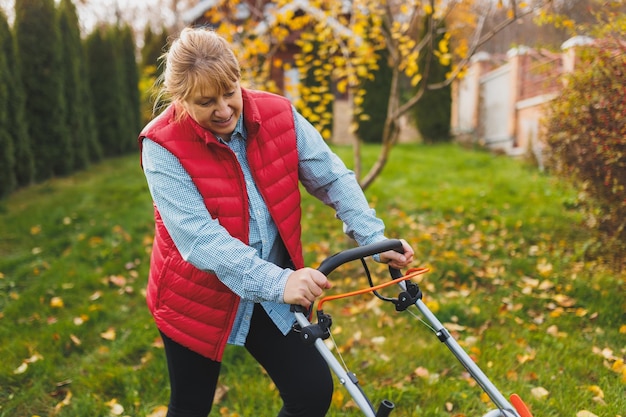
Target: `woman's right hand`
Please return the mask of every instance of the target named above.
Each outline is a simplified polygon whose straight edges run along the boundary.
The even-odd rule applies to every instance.
[[[324,274],[315,269],[306,267],[295,271],[289,275],[284,291],[283,299],[286,304],[300,305],[307,308],[314,302],[316,298],[320,296],[325,289],[329,289],[332,285]]]

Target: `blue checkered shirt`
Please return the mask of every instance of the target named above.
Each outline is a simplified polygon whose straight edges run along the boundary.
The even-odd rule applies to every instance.
[[[246,133],[242,115],[229,142],[225,142],[237,157],[247,184],[250,220],[249,246],[234,238],[210,215],[195,185],[176,157],[164,148],[147,138],[143,140],[142,161],[150,192],[166,227],[183,258],[199,269],[215,273],[222,282],[241,298],[236,318],[228,340],[229,344],[244,345],[248,332],[254,303],[261,303],[277,327],[286,335],[295,320],[290,308],[282,299],[287,278],[294,270],[277,267],[287,255],[278,235],[277,229],[252,178],[246,155]],[[334,209],[337,217],[343,222],[345,233],[362,245],[384,240],[384,225],[369,206],[353,174],[330,149],[316,129],[293,108],[299,161],[300,181],[308,192]]]

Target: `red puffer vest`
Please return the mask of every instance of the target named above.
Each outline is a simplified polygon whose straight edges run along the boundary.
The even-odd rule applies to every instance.
[[[155,206],[155,234],[147,293],[147,303],[159,329],[178,343],[212,360],[220,361],[236,315],[239,298],[214,275],[200,270],[182,259],[162,221]],[[293,115],[290,102],[283,97],[263,92],[242,89],[244,123],[247,130],[247,154],[251,172],[295,267],[301,269],[304,265],[301,241],[301,199],[298,184],[298,158]],[[190,176],[203,198],[209,213],[236,238],[247,244],[249,231],[248,198],[243,174],[236,157],[229,147],[219,142],[215,136],[186,116],[180,123],[175,121],[175,107],[171,106],[144,128],[139,137],[140,148],[143,138],[149,138],[164,147],[177,157]]]

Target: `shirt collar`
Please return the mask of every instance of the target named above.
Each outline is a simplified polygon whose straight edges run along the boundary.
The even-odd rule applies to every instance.
[[[245,140],[246,138],[247,140],[247,132],[245,128],[245,126],[243,122],[243,113],[241,113],[239,118],[237,122],[236,126],[233,132],[233,136],[238,135]]]
[[[241,114],[239,118],[231,136],[231,142],[233,138],[234,139],[242,139],[245,141],[247,138],[247,132],[245,128],[245,126],[243,122],[243,114]],[[223,144],[227,144],[228,143],[221,138],[221,137],[216,135],[217,140]]]

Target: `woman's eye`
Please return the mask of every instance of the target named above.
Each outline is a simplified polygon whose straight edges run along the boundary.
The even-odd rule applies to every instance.
[[[223,95],[226,97],[232,97],[235,93],[233,90],[232,92],[228,92]]]

